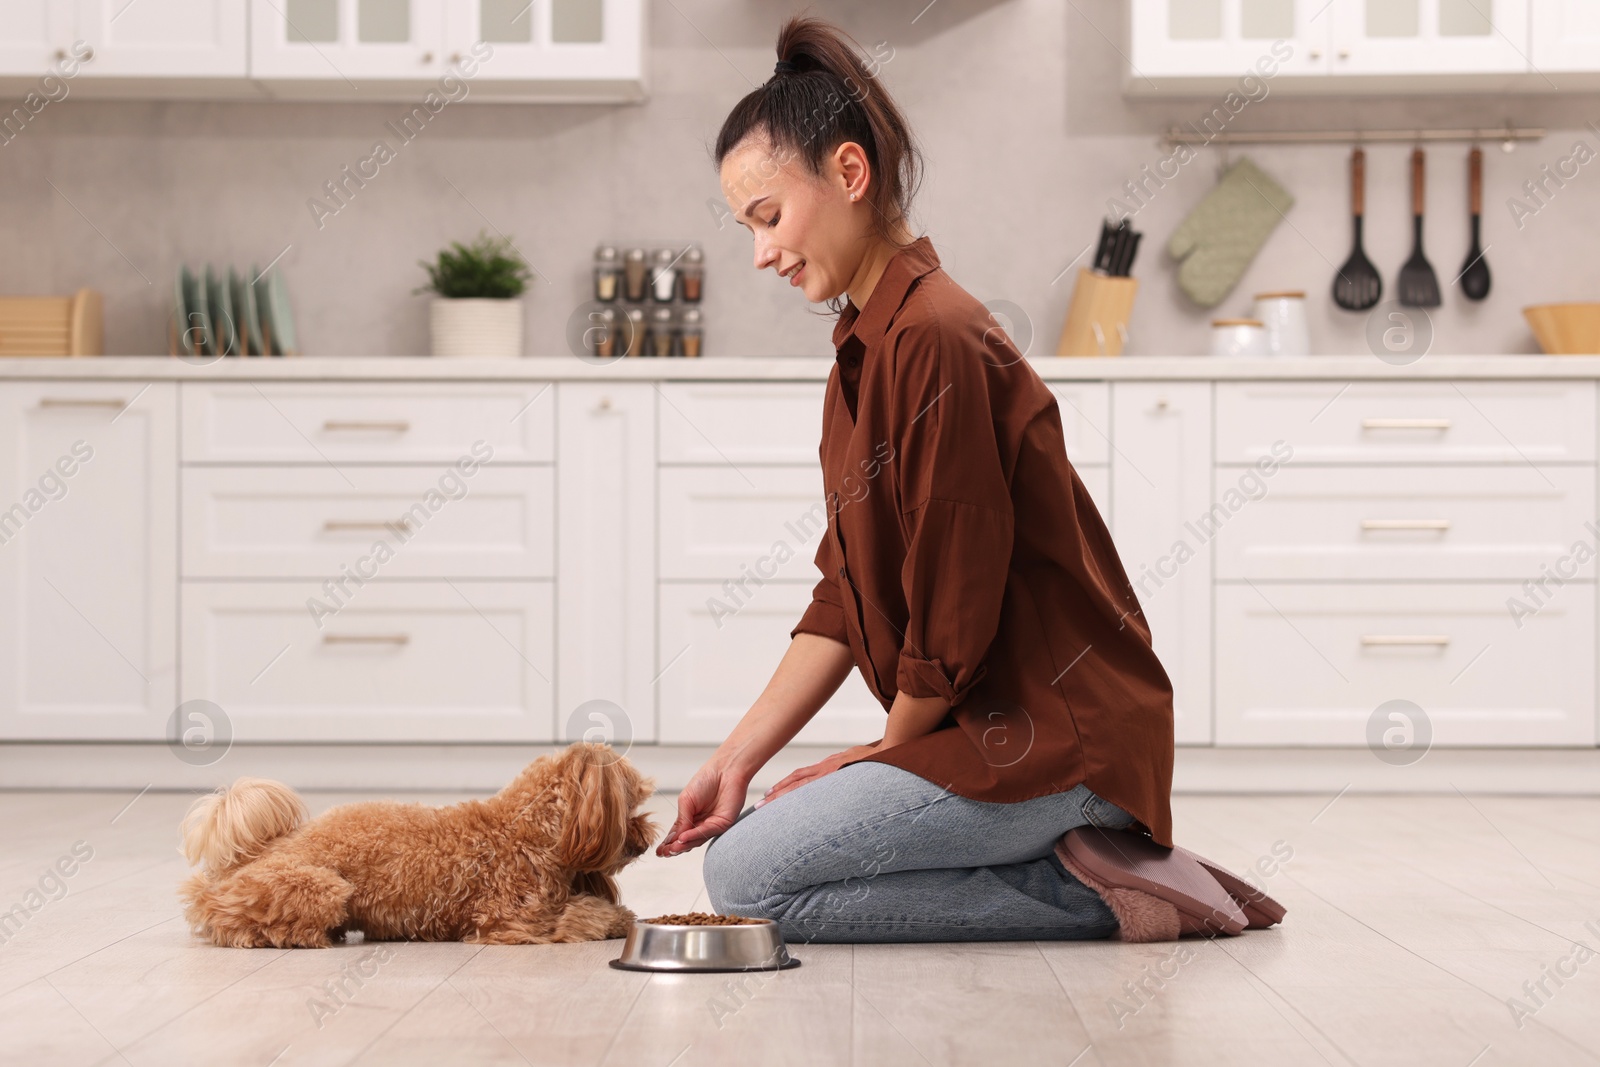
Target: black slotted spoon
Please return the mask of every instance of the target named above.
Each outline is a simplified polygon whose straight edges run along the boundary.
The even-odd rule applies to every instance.
[[[1423,253],[1423,228],[1425,173],[1425,158],[1423,150],[1419,147],[1412,152],[1411,162],[1414,245],[1412,254],[1402,268],[1398,279],[1399,303],[1404,306],[1417,307],[1435,307],[1441,304],[1441,295],[1436,273]]]
[[[1471,244],[1459,280],[1463,293],[1469,300],[1478,301],[1485,299],[1491,289],[1491,274],[1485,258],[1486,249],[1481,248],[1482,182],[1482,151],[1474,145],[1468,156],[1470,226]]]
[[[1381,276],[1365,254],[1363,247],[1364,181],[1365,161],[1364,150],[1358,147],[1353,150],[1351,157],[1351,183],[1354,247],[1348,260],[1339,270],[1333,283],[1333,299],[1340,308],[1353,311],[1363,311],[1372,307],[1381,299],[1382,289]]]

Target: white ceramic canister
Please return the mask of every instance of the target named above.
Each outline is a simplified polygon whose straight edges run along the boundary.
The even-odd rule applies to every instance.
[[[1257,319],[1217,319],[1212,321],[1210,355],[1220,357],[1259,357],[1267,354],[1266,341],[1266,331],[1263,323]]]
[[[1254,317],[1263,323],[1267,337],[1267,354],[1272,356],[1301,357],[1310,356],[1310,342],[1305,305],[1305,291],[1281,291],[1255,294]]]

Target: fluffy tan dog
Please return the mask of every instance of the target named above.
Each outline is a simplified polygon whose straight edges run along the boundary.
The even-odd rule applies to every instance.
[[[339,805],[310,822],[302,799],[286,785],[248,777],[196,801],[183,820],[183,854],[200,868],[179,889],[193,930],[219,945],[233,947],[326,947],[352,929],[369,938],[521,944],[598,940],[625,935],[634,915],[620,904],[615,874],[649,848],[656,831],[650,819],[637,812],[655,785],[605,744],[580,743],[534,761],[496,796],[440,808],[383,801]]]

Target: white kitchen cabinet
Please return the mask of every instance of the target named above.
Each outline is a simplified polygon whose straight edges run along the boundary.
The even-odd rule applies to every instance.
[[[1527,466],[1446,466],[1435,468],[1392,466],[1323,467],[1291,465],[1245,486],[1248,503],[1233,513],[1215,537],[1217,580],[1290,581],[1524,580],[1567,554],[1574,542],[1593,538],[1584,525],[1595,516],[1595,467],[1549,465],[1542,470]],[[1214,479],[1217,499],[1245,473],[1233,468],[1218,468]],[[1564,566],[1567,578],[1592,579],[1596,571],[1590,559]]]
[[[187,467],[183,474],[183,577],[188,578],[293,578],[322,580],[353,572],[360,578],[552,578],[554,574],[554,471],[551,466],[503,467],[372,467],[350,465],[341,469],[284,467]]]
[[[1478,91],[1519,87],[1543,91],[1557,88],[1528,57],[1532,41],[1554,41],[1546,24],[1559,20],[1558,6],[1588,7],[1587,0],[1131,0],[1126,90],[1132,94],[1230,92],[1239,99],[1258,99],[1262,91],[1304,93]],[[1215,133],[1241,109],[1224,101],[1203,124]],[[1585,11],[1570,16],[1580,30],[1592,17]]]
[[[618,745],[657,740],[655,640],[656,602],[656,458],[657,396],[652,383],[565,382],[558,386],[557,419],[562,434],[557,468],[557,512],[558,740],[603,739]]]
[[[453,0],[446,8],[446,48],[452,58],[486,54],[478,76],[490,81],[521,80],[545,82],[639,83],[642,79],[645,6],[640,0]]]
[[[1106,383],[1088,382],[1053,382],[1048,384],[1057,401],[1068,456],[1073,466],[1081,471],[1086,467],[1107,465],[1110,455],[1110,388]]]
[[[250,74],[272,96],[346,99],[357,90],[380,98],[425,101],[421,93],[433,81],[438,100],[543,100],[613,102],[643,99],[645,79],[645,0],[251,0]]]
[[[1159,91],[1162,78],[1207,76],[1238,78],[1253,68],[1258,76],[1282,73],[1318,74],[1327,72],[1331,22],[1324,8],[1328,0],[1132,0],[1130,11],[1130,59],[1129,88],[1136,91]]]
[[[1371,746],[1379,753],[1397,700],[1408,702],[1401,728],[1426,730],[1416,744],[1530,746],[1595,744],[1595,583],[1575,580],[1555,588],[1532,614],[1514,615],[1507,605],[1528,596],[1521,583],[1432,583],[1226,584],[1217,589],[1217,744]]]
[[[381,383],[187,384],[183,386],[184,462],[202,464],[303,464],[335,469],[350,464],[424,464],[441,468],[467,458],[498,466],[553,462],[555,401],[552,383]]]
[[[1112,419],[1117,444],[1111,463],[1112,510],[1109,524],[1117,550],[1151,629],[1155,649],[1173,684],[1176,740],[1183,744],[1206,744],[1212,740],[1212,676],[1211,617],[1212,575],[1211,473],[1212,401],[1209,383],[1116,383],[1112,388]]]
[[[0,77],[41,78],[57,60],[57,54],[70,55],[73,40],[74,20],[73,0],[0,0]]]
[[[0,385],[0,737],[7,739],[160,739],[176,706],[177,482],[174,384],[43,382]]]
[[[403,742],[549,742],[555,738],[553,703],[555,666],[551,581],[371,581],[335,599],[319,581],[185,582],[183,590],[183,701],[207,700],[223,711],[234,741]]]
[[[355,82],[367,79],[413,80],[440,77],[445,70],[444,0],[251,0],[250,75],[257,79],[301,79],[342,84],[353,93]]]
[[[660,384],[660,462],[666,464],[742,465],[747,464],[818,465],[826,384],[821,382],[668,382]]]
[[[817,580],[814,559],[819,539],[825,535],[828,519],[820,466],[814,463],[810,467],[716,466],[661,467],[660,474],[660,575],[663,581],[693,579],[757,584],[772,580]]]
[[[1593,382],[1532,380],[1483,382],[1365,381],[1352,383],[1275,381],[1223,382],[1216,386],[1217,465],[1250,465],[1282,445],[1292,449],[1294,464],[1421,464],[1498,463],[1538,468],[1551,464],[1593,463],[1596,456],[1595,387]]]
[[[232,0],[76,0],[75,37],[83,39],[94,51],[92,60],[82,65],[81,76],[90,79],[113,77],[196,78],[244,78],[249,71],[246,4]],[[256,7],[287,0],[255,0]]]
[[[734,596],[719,582],[663,583],[660,598],[659,635],[661,742],[716,745],[722,742],[764,689],[792,641],[790,632],[810,604],[814,582],[773,582],[749,588],[747,596]],[[887,713],[871,694],[858,668],[852,670],[834,696],[799,734],[795,743],[846,747],[882,738]]]
[[[1548,77],[1565,72],[1600,72],[1600,5],[1593,0],[1532,0],[1530,56],[1534,69]]]
[[[1326,18],[1332,18],[1333,54],[1331,73],[1337,77],[1353,75],[1426,74],[1520,74],[1528,71],[1529,0],[1334,0]]]

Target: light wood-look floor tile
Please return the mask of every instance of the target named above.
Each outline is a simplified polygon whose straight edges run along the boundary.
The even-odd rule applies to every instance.
[[[389,943],[380,962],[362,962],[380,946],[356,943],[323,952],[215,949],[189,936],[173,892],[186,870],[176,851],[178,822],[188,796],[146,793],[0,793],[0,913],[37,891],[44,905],[12,922],[0,947],[0,1063],[112,1067],[502,1064],[673,1067],[746,1064],[957,1065],[988,1063],[1143,1065],[1333,1064],[1474,1066],[1600,1064],[1600,956],[1562,965],[1576,971],[1558,983],[1548,976],[1582,944],[1600,952],[1600,799],[1474,796],[1180,797],[1174,803],[1179,842],[1259,880],[1291,910],[1285,927],[1229,939],[1135,946],[1116,942],[794,946],[802,967],[775,975],[642,975],[608,968],[619,942],[521,948]],[[640,914],[706,909],[698,852],[668,861],[648,855],[623,875],[624,900]],[[81,840],[94,854],[56,884],[48,873]],[[321,793],[307,797],[315,811],[353,798]],[[651,802],[665,826],[674,797]]]

